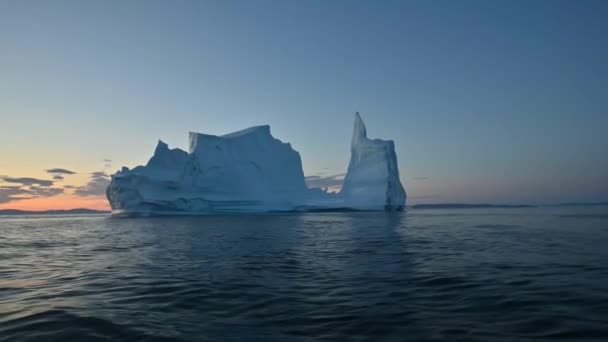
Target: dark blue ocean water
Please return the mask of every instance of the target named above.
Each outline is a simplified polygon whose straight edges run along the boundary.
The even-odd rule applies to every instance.
[[[470,209],[456,210],[410,210],[404,213],[330,213],[115,219],[99,216],[42,216],[0,217],[0,341],[134,341],[138,340],[161,341],[286,341],[291,340],[388,341],[538,341],[543,340],[608,341],[608,208],[590,208]]]

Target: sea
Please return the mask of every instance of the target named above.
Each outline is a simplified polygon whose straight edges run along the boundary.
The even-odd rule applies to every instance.
[[[430,209],[410,209],[400,213],[372,212],[307,213],[138,218],[112,218],[106,215],[25,215],[0,217],[0,341],[608,341],[608,206],[577,207]]]

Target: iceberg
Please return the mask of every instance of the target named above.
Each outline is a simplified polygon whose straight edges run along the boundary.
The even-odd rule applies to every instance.
[[[264,212],[331,210],[403,210],[406,196],[400,181],[393,141],[367,139],[365,125],[357,112],[352,140],[351,159],[342,190],[336,194],[316,188],[309,189],[306,185],[300,155],[290,145],[272,137],[269,125],[257,126],[220,136],[190,132],[189,137],[189,151],[170,149],[166,143],[159,141],[152,157],[145,166],[138,166],[132,169],[124,167],[113,175],[105,192],[114,216],[122,216]]]
[[[368,139],[366,129],[359,113],[356,113],[354,128],[351,144],[351,157],[349,165],[340,194],[341,194],[347,207],[364,210],[402,210],[405,205],[406,196],[405,191],[400,181],[396,155],[393,140]]]

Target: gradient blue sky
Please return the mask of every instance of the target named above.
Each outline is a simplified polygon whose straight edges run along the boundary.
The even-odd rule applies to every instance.
[[[401,175],[411,202],[472,202],[531,203],[608,200],[608,1],[26,1],[3,0],[0,7],[0,175],[42,177],[44,168],[61,167],[89,172],[103,170],[103,159],[112,159],[112,169],[146,163],[159,138],[176,147],[186,148],[188,131],[221,134],[249,126],[269,123],[275,137],[290,143],[301,154],[306,175],[341,173],[347,168],[354,111],[361,111],[370,136],[395,140]]]

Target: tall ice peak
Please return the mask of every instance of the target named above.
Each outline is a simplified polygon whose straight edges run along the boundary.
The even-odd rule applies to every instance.
[[[168,144],[159,139],[157,143],[157,145],[155,149],[155,153],[156,153],[163,150],[168,150]]]
[[[352,139],[352,145],[354,145],[363,139],[367,138],[366,128],[364,123],[359,113],[360,112],[356,112],[355,117],[354,127]]]
[[[365,126],[358,111],[355,115],[355,120],[351,148],[351,157],[341,192],[347,207],[358,209],[367,209],[402,210],[405,205],[406,195],[400,180],[393,140],[368,139]]]

